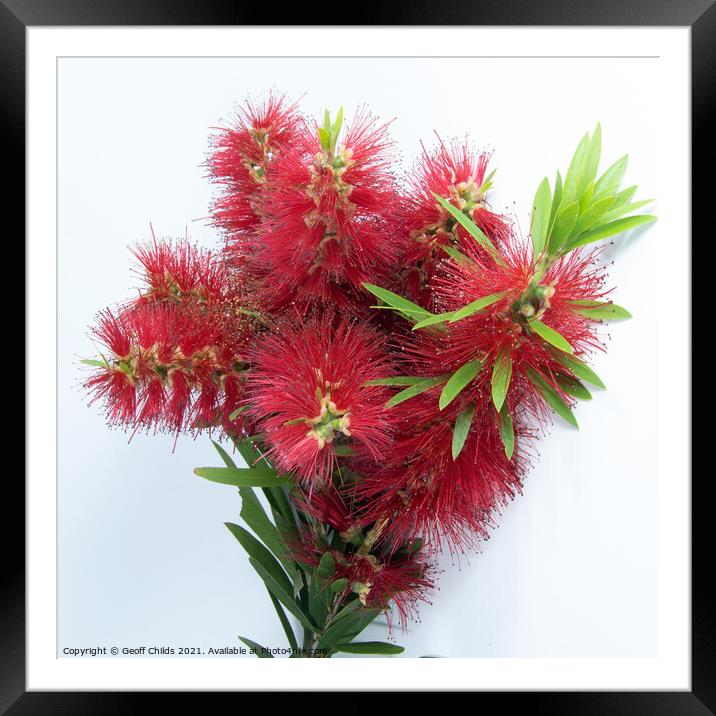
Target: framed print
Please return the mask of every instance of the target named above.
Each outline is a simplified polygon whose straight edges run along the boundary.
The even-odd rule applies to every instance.
[[[713,709],[712,609],[701,580],[703,485],[691,480],[691,233],[705,184],[691,181],[691,149],[706,136],[713,75],[713,8],[667,9],[649,19],[627,3],[613,18],[591,8],[560,18],[495,14],[489,27],[457,5],[438,18],[384,9],[381,25],[251,26],[252,16],[198,16],[186,3],[168,17],[149,3],[140,19],[126,9],[91,7],[80,23],[74,5],[12,7],[7,19],[8,131],[19,138],[24,116],[27,145],[28,374],[25,609],[9,607],[4,697],[9,713],[100,708],[88,691],[395,690],[527,691],[550,712],[697,713]],[[121,708],[128,694],[116,693],[103,703]]]

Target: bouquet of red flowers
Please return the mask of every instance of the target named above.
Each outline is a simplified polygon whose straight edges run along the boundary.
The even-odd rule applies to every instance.
[[[520,491],[533,446],[554,414],[576,428],[572,407],[577,399],[592,399],[587,386],[605,388],[588,362],[605,347],[599,337],[603,322],[628,318],[628,311],[612,302],[597,242],[654,220],[654,215],[633,213],[648,201],[633,201],[636,187],[619,189],[628,159],[625,155],[600,174],[601,129],[583,137],[564,176],[543,180],[534,196],[529,237],[522,239],[509,216],[493,212],[487,199],[495,177],[487,154],[475,151],[468,142],[437,143],[409,173],[398,173],[388,129],[363,109],[344,130],[342,110],[315,123],[284,98],[272,93],[259,103],[248,103],[229,126],[214,133],[207,170],[220,191],[211,218],[226,240],[215,253],[183,241],[152,241],[133,249],[144,286],[137,297],[99,315],[92,332],[102,348],[85,383],[94,400],[103,401],[109,423],[127,428],[211,434],[223,466],[195,468],[198,476],[239,489],[243,525],[226,523],[263,582],[284,629],[292,657],[401,653],[395,643],[355,641],[381,612],[405,628],[436,579],[430,561],[440,549],[461,550],[487,536],[494,514]],[[272,650],[241,637],[257,656],[272,656]]]

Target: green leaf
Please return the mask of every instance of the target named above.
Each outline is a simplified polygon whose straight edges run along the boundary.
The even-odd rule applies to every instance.
[[[239,415],[247,410],[249,406],[241,406],[232,412],[229,416],[229,421],[233,421],[237,419]]]
[[[568,243],[564,251],[565,253],[573,249],[632,229],[638,226],[656,221],[656,216],[652,215],[637,215],[630,217],[622,218],[596,227],[580,235]]]
[[[500,436],[502,440],[507,458],[511,460],[514,450],[514,446],[515,440],[513,422],[508,408],[505,402],[498,414],[498,424]]]
[[[193,471],[196,475],[213,482],[240,487],[268,487],[285,484],[291,484],[291,480],[287,477],[277,475],[272,469],[263,467],[249,468],[230,468],[198,467]]]
[[[264,647],[256,642],[245,637],[239,636],[238,638],[250,649],[255,651],[255,655],[259,658],[274,658],[272,654]]]
[[[563,191],[563,200],[566,205],[571,203],[579,199],[579,183],[590,141],[589,135],[587,132],[581,139],[573,156],[565,176]]]
[[[557,215],[551,235],[548,248],[552,254],[556,253],[559,249],[569,238],[576,224],[579,211],[579,203],[575,201],[563,207]]]
[[[573,233],[577,235],[585,231],[590,229],[600,221],[601,221],[613,204],[615,198],[611,197],[596,201],[583,212],[579,216],[574,228]]]
[[[493,169],[484,179],[482,183],[477,192],[478,195],[484,195],[493,184],[492,180],[496,173],[497,169]]]
[[[556,377],[556,382],[565,393],[581,400],[592,400],[592,395],[588,390],[579,380],[563,374],[558,374]]]
[[[289,593],[292,589],[292,585],[290,580],[286,573],[270,551],[258,540],[245,529],[243,527],[226,521],[225,525],[242,546],[249,556],[262,565],[267,572]]]
[[[338,593],[344,591],[348,584],[348,579],[344,577],[333,581],[330,587],[333,593]]]
[[[614,321],[626,320],[632,317],[630,313],[624,308],[616,304],[609,302],[575,300],[569,302],[572,311],[593,320]]]
[[[504,292],[491,294],[472,302],[455,312],[449,320],[452,323],[474,314],[475,313],[500,300],[504,296]]]
[[[438,246],[459,264],[464,265],[475,264],[474,260],[452,246],[448,245],[442,245],[442,244]]]
[[[526,372],[529,380],[535,387],[545,401],[549,404],[552,409],[566,421],[578,429],[578,424],[569,405],[564,401],[552,385],[539,373],[532,368],[528,368]]]
[[[438,202],[488,253],[498,263],[504,263],[500,257],[493,243],[470,218],[447,200],[433,192],[433,195]]]
[[[636,193],[638,186],[634,185],[623,190],[616,194],[615,198],[614,207],[615,208],[628,204]]]
[[[267,589],[270,598],[278,616],[287,638],[290,648],[297,651],[299,648],[295,634],[291,625],[278,599]]]
[[[454,316],[454,312],[445,312],[447,313],[437,314],[429,317],[416,323],[412,328],[413,331],[432,325],[444,323],[450,320]]]
[[[416,304],[388,290],[372,284],[363,282],[363,287],[396,311],[408,314],[407,317],[412,319],[413,316],[417,316],[421,319],[432,315],[430,312]]]
[[[573,349],[566,339],[563,336],[553,329],[539,320],[533,320],[528,323],[530,329],[550,344],[563,351],[569,353],[573,353]]]
[[[101,361],[89,359],[81,359],[79,362],[85,365],[94,367],[109,368],[107,361]]]
[[[497,356],[493,366],[492,379],[492,390],[491,388],[493,402],[498,412],[500,411],[508,392],[512,373],[512,366],[511,353],[509,348],[500,351]]]
[[[335,146],[342,127],[344,114],[343,107],[340,107],[336,116],[336,119],[332,126],[331,133],[332,142],[333,146]]]
[[[277,598],[288,611],[296,617],[300,623],[308,629],[315,632],[320,632],[320,629],[314,625],[308,617],[294,600],[290,590],[287,590],[275,580],[271,574],[258,562],[250,556],[249,560],[253,567],[260,575],[269,591]]]
[[[624,155],[608,168],[597,181],[594,188],[593,198],[597,199],[604,195],[614,192],[618,187],[622,179],[628,163],[628,155]]]
[[[369,642],[355,642],[344,644],[339,644],[332,646],[336,651],[354,654],[373,654],[396,655],[404,652],[404,648],[398,645],[377,641]]]
[[[464,409],[457,416],[453,430],[452,447],[452,454],[453,460],[456,460],[463,448],[469,432],[476,408],[475,404],[471,403]]]
[[[410,386],[425,380],[423,377],[399,376],[392,376],[394,377],[379,378],[370,380],[362,384],[365,386]]]
[[[533,253],[534,257],[539,256],[545,248],[548,235],[551,214],[552,198],[549,180],[545,177],[540,184],[538,188],[534,199],[531,220],[531,236],[533,247]]]
[[[386,407],[389,408],[398,404],[447,381],[450,375],[444,375],[431,378],[425,378],[422,381],[411,386],[393,396],[390,400],[386,402]]]
[[[320,142],[324,150],[329,150],[331,145],[331,136],[329,131],[322,127],[320,127],[317,129]]]
[[[567,354],[557,351],[553,351],[554,358],[575,375],[591,385],[603,389],[607,388],[597,374],[586,364],[572,355]]]
[[[598,122],[589,141],[577,187],[577,193],[575,198],[580,199],[589,186],[595,181],[601,154],[601,127]]]
[[[545,247],[546,247],[553,228],[556,217],[561,207],[562,195],[562,178],[560,172],[557,171],[556,175],[554,192],[551,210],[549,227],[547,235],[548,239],[545,243]]]
[[[451,403],[454,398],[477,376],[483,365],[482,361],[476,359],[466,363],[454,372],[445,385],[441,393],[439,400],[439,409],[442,410]]]
[[[334,443],[332,447],[333,454],[337,456],[350,457],[356,454],[354,450],[348,445],[344,444],[338,444],[338,445]]]
[[[346,613],[346,607],[334,618],[317,643],[317,648],[328,648],[337,643],[344,643],[349,642],[371,623],[381,613],[381,609],[362,608],[360,603],[357,599],[348,606],[358,603],[357,606],[352,606]]]
[[[602,218],[604,223],[610,222],[624,215],[635,211],[653,202],[653,199],[645,199],[639,201],[625,204],[618,206],[613,206]]]
[[[325,552],[322,556],[316,571],[318,576],[323,579],[327,579],[334,575],[335,571],[335,561],[332,554],[329,552]]]

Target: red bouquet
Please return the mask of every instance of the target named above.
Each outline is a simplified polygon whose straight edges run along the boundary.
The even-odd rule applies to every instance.
[[[583,137],[564,176],[542,181],[534,197],[529,238],[520,237],[510,217],[492,211],[488,198],[495,177],[487,156],[464,142],[426,148],[413,171],[399,172],[387,127],[362,110],[344,130],[342,111],[317,123],[301,115],[296,105],[275,94],[238,112],[232,125],[214,133],[207,170],[220,189],[211,216],[226,241],[215,254],[185,242],[151,241],[134,249],[144,289],[117,309],[100,313],[93,331],[101,347],[99,359],[82,361],[93,368],[85,386],[105,407],[109,423],[127,428],[211,434],[223,466],[196,468],[197,476],[239,488],[243,525],[226,523],[264,583],[284,629],[292,657],[401,653],[394,643],[355,641],[381,612],[404,628],[434,584],[431,560],[440,549],[461,550],[487,536],[494,513],[520,492],[534,443],[555,415],[576,428],[573,403],[592,398],[587,386],[605,388],[589,364],[594,353],[605,349],[600,337],[603,322],[628,318],[628,312],[612,302],[597,242],[654,220],[654,215],[633,213],[648,202],[633,200],[636,188],[619,189],[628,158],[621,158],[600,174],[601,129]],[[257,656],[272,656],[272,650],[242,637]]]

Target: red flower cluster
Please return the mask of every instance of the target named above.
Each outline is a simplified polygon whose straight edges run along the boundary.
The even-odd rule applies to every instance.
[[[518,237],[509,218],[493,212],[487,200],[495,172],[488,173],[488,155],[457,141],[423,153],[416,168],[400,180],[386,127],[361,110],[345,130],[341,113],[318,124],[300,115],[296,105],[275,94],[238,112],[233,125],[215,134],[208,168],[221,193],[213,205],[213,219],[227,239],[218,257],[184,242],[154,242],[134,249],[143,286],[137,298],[100,316],[94,332],[104,352],[87,384],[95,399],[104,400],[110,423],[176,431],[218,427],[239,445],[252,442],[273,471],[293,477],[292,501],[301,519],[291,547],[293,558],[314,568],[331,554],[335,605],[349,598],[382,610],[394,603],[403,626],[432,583],[422,555],[436,552],[444,541],[454,550],[488,536],[495,513],[521,491],[532,443],[554,411],[576,425],[570,410],[575,397],[591,397],[578,378],[600,385],[584,360],[602,347],[598,332],[608,293],[596,252],[583,250],[601,213],[606,233],[629,206],[632,190],[618,193],[617,164],[596,181],[594,158],[587,153],[600,142],[585,137],[564,182],[558,177],[553,200],[548,182],[535,197],[532,246]],[[560,191],[571,200],[562,208]],[[273,494],[272,512],[281,513]]]
[[[102,361],[92,361],[95,371],[86,384],[96,399],[105,400],[109,422],[131,428],[155,428],[178,432],[220,425],[227,431],[238,430],[242,421],[232,417],[242,395],[247,352],[252,331],[250,317],[242,313],[241,289],[236,280],[212,255],[185,242],[175,243],[154,241],[150,244],[137,247],[134,252],[140,263],[140,275],[145,285],[138,297],[113,312],[108,310],[100,315],[93,334],[102,346]]]

